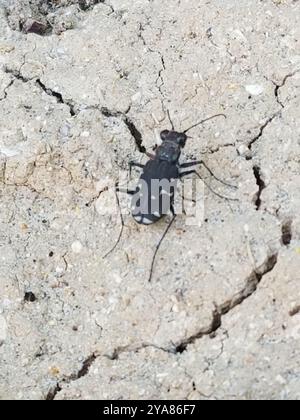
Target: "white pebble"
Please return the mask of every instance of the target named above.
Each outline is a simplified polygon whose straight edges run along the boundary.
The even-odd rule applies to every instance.
[[[0,345],[6,340],[7,336],[7,324],[5,318],[2,316],[0,316]]]
[[[251,152],[247,146],[246,145],[242,145],[238,147],[238,151],[240,155],[241,156],[246,156],[251,154]]]
[[[81,133],[81,137],[82,137],[86,138],[90,136],[90,133],[87,131],[85,131]]]
[[[253,85],[246,85],[245,88],[248,93],[252,95],[257,96],[263,93],[264,91],[264,87],[260,85],[255,85],[255,84]]]
[[[140,102],[140,101],[142,97],[142,93],[139,91],[133,95],[132,98],[131,98],[133,102]]]
[[[277,375],[276,379],[276,383],[277,382],[282,385],[285,385],[286,384],[286,380],[280,375]]]
[[[7,157],[12,157],[16,156],[21,153],[15,149],[10,149],[5,147],[1,147],[0,150],[0,154],[4,154]]]
[[[249,233],[250,229],[248,224],[245,224],[244,227],[244,231],[247,233]]]
[[[81,252],[83,248],[83,246],[80,241],[75,241],[72,245],[72,251],[75,253],[81,253]]]

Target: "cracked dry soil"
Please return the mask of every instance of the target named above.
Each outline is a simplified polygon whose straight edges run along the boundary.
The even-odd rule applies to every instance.
[[[0,399],[300,399],[300,274],[300,192],[299,188],[300,116],[300,2],[290,0],[257,1],[141,0],[72,0],[34,1],[0,0],[0,334]],[[138,226],[127,215],[120,244],[106,259],[102,258],[115,244],[121,229],[120,215],[103,214],[103,209],[115,205],[115,194],[109,187],[131,160],[146,161],[145,152],[151,150],[159,130],[169,127],[166,110],[171,112],[176,127],[182,129],[207,116],[224,112],[228,118],[213,120],[194,130],[182,159],[202,158],[218,177],[238,186],[236,202],[224,200],[205,189],[205,219],[201,227],[189,226],[184,216],[179,217],[161,246],[151,284],[147,282],[153,252],[166,226],[166,220],[150,228]],[[200,167],[201,176],[221,195],[232,193]]]

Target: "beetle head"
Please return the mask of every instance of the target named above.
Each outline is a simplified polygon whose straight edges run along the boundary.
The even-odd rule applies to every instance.
[[[161,140],[164,142],[166,141],[174,143],[180,147],[180,148],[184,148],[186,143],[187,138],[188,138],[186,134],[185,133],[181,133],[171,130],[173,131],[167,130],[165,130],[160,133]]]

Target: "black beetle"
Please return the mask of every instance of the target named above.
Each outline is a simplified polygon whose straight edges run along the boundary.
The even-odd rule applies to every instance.
[[[188,169],[202,164],[214,178],[225,185],[232,186],[217,178],[202,160],[183,163],[179,163],[182,151],[186,144],[188,137],[187,132],[209,120],[221,116],[226,118],[225,114],[218,114],[201,121],[182,132],[175,131],[169,112],[168,115],[172,128],[171,130],[164,130],[159,134],[162,142],[155,150],[155,154],[146,153],[150,159],[145,165],[135,162],[129,162],[130,168],[137,167],[143,170],[137,186],[135,190],[124,190],[117,188],[117,192],[123,192],[132,195],[132,206],[131,210],[133,218],[138,224],[149,225],[156,223],[169,213],[171,213],[173,217],[163,235],[157,246],[153,257],[150,274],[149,281],[151,281],[156,256],[162,242],[176,218],[174,207],[174,200],[177,181],[190,174],[196,174],[200,179],[200,176],[195,169]],[[110,254],[116,247],[120,240],[124,226],[124,222],[121,215],[122,225],[122,229],[118,240],[113,248],[106,256]],[[210,186],[206,184],[209,189],[221,198],[225,198],[214,191]]]

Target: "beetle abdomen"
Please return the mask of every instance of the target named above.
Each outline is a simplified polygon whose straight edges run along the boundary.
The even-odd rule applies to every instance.
[[[132,216],[134,219],[138,224],[149,225],[153,224],[159,221],[163,216],[156,217],[150,214],[146,215],[138,214],[136,214]]]
[[[152,161],[147,164],[138,184],[137,191],[132,200],[132,215],[136,222],[140,224],[149,225],[158,222],[163,217],[169,213],[173,206],[178,176],[178,169],[175,165],[171,165],[166,162],[160,162]]]

